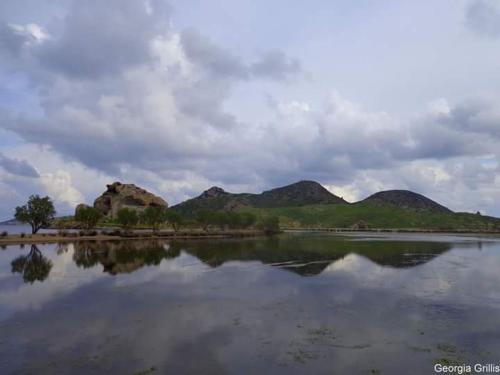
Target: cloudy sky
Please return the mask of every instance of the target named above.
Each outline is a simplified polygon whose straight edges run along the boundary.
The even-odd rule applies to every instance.
[[[477,211],[500,216],[500,0],[358,0],[310,0],[306,1],[264,0],[105,0],[1,0],[0,9],[0,219],[12,217],[12,209],[33,193],[48,194],[55,200],[59,213],[70,213],[78,202],[90,203],[113,180],[135,183],[165,197],[170,204],[192,197],[214,184],[235,192],[255,192],[305,179],[314,179],[348,200],[359,200],[379,190],[398,188],[418,191],[458,211]]]

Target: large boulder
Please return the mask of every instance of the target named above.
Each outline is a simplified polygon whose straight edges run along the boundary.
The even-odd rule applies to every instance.
[[[161,206],[167,208],[168,206],[167,202],[163,199],[133,184],[123,184],[119,182],[115,182],[112,184],[107,186],[107,190],[94,201],[94,207],[101,211],[106,216],[110,218],[115,218],[119,210],[123,208],[130,208],[141,212],[146,208],[150,206]]]

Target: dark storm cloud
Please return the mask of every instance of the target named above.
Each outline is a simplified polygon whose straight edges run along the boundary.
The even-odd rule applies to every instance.
[[[249,78],[246,66],[240,58],[234,55],[229,51],[219,47],[195,30],[190,29],[185,31],[181,35],[181,43],[188,58],[193,62],[203,67],[214,76],[227,78],[229,77],[243,79]]]
[[[262,78],[278,81],[282,81],[295,76],[301,72],[300,62],[296,59],[290,58],[282,51],[278,50],[274,50],[266,52],[257,60],[251,64],[247,64],[229,51],[219,47],[211,42],[210,40],[194,30],[187,30],[182,33],[181,41],[185,51],[190,60],[202,66],[209,72],[217,77],[241,79]]]
[[[480,134],[484,134],[495,138],[500,139],[500,111],[497,104],[484,100],[468,100],[458,105],[451,109],[449,114],[442,119],[448,126],[459,131]]]
[[[500,3],[496,0],[472,0],[466,10],[466,24],[477,33],[491,37],[500,37]]]
[[[39,175],[35,168],[31,165],[25,160],[21,160],[10,158],[1,153],[0,154],[0,165],[3,169],[12,174],[18,176],[35,178],[39,177]]]
[[[6,23],[2,23],[0,20],[0,51],[11,56],[16,56],[20,54],[22,47],[26,40],[26,36],[19,32],[17,32],[10,26]]]
[[[51,70],[72,77],[96,78],[101,76],[119,73],[124,68],[146,62],[150,59],[150,42],[154,36],[168,29],[169,15],[169,7],[162,1],[145,2],[132,0],[91,0],[87,1],[74,1],[71,6],[64,22],[62,33],[53,37],[37,53],[42,64]]]

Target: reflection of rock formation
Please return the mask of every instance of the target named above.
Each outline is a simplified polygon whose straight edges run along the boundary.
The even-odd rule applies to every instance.
[[[103,214],[114,218],[119,210],[123,208],[129,208],[140,211],[144,210],[147,206],[157,206],[168,207],[167,202],[161,198],[147,191],[132,184],[123,184],[119,182],[116,182],[110,185],[107,185],[107,190],[99,197],[94,201],[94,207],[100,210]]]
[[[159,265],[163,259],[177,256],[179,253],[174,253],[163,242],[157,241],[118,241],[114,242],[80,242],[74,244],[74,251],[73,258],[77,267],[89,268],[99,264],[103,265],[103,271],[114,275],[121,273],[130,273],[142,267],[150,265]]]
[[[268,239],[232,240],[205,241],[172,243],[172,247],[184,250],[212,267],[216,267],[228,261],[258,261],[285,269],[304,276],[319,274],[332,263],[344,257],[350,253],[355,253],[365,257],[380,265],[401,268],[411,267],[423,264],[451,248],[451,245],[446,243],[393,241],[352,241],[342,237],[312,236],[305,237],[277,237]]]
[[[13,273],[18,273],[22,274],[24,282],[33,283],[37,281],[43,282],[48,276],[52,267],[52,262],[43,255],[36,245],[31,245],[31,249],[28,255],[16,257],[11,263],[11,269]]]
[[[286,236],[256,239],[179,241],[168,244],[163,241],[78,242],[74,244],[73,260],[78,267],[87,268],[102,264],[104,272],[112,274],[129,273],[148,265],[159,265],[163,259],[177,257],[183,250],[211,267],[217,267],[229,261],[257,261],[287,270],[303,276],[318,275],[332,263],[351,253],[358,254],[380,265],[401,268],[413,267],[427,262],[451,248],[450,244],[446,243],[414,241],[354,241],[345,237],[327,236]]]

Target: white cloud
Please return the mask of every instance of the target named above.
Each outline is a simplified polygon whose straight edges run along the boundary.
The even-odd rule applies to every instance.
[[[62,170],[58,170],[54,173],[45,173],[41,175],[40,180],[42,184],[50,196],[54,198],[57,202],[66,204],[73,208],[78,204],[84,201],[84,197],[72,184],[71,175],[66,171]]]

